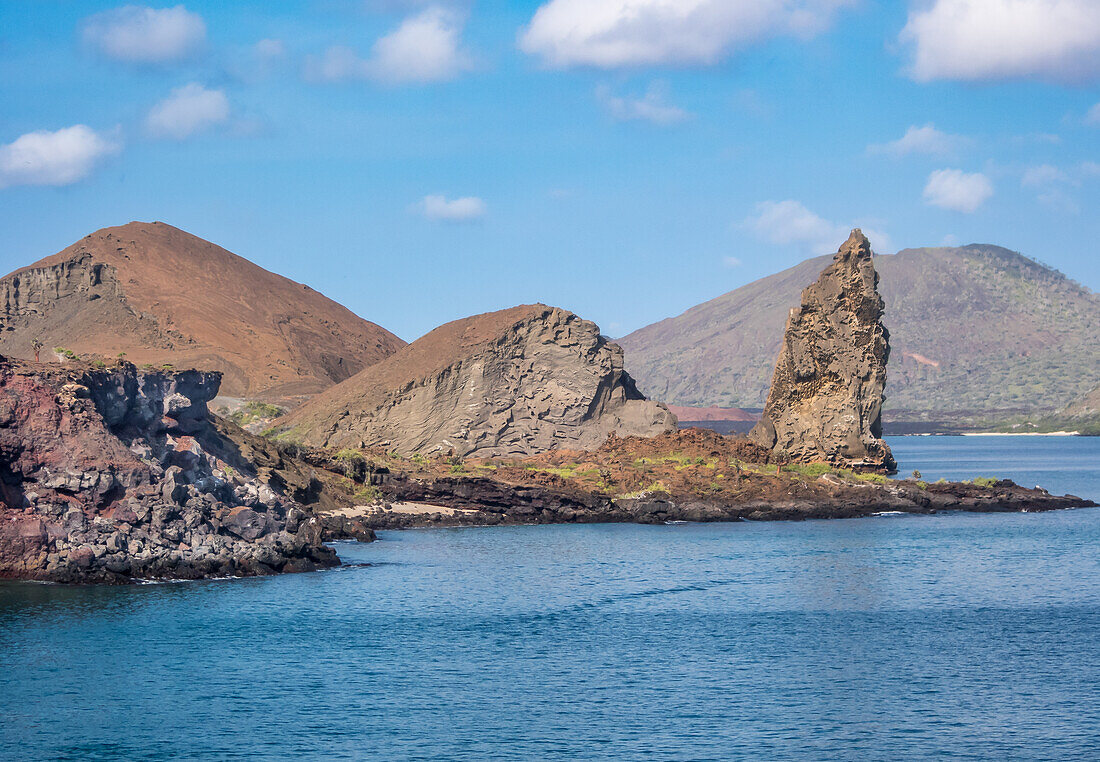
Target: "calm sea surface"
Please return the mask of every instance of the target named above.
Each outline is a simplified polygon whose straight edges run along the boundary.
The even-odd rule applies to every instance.
[[[338,544],[345,562],[372,564],[307,575],[109,588],[0,584],[0,760],[321,759],[711,760],[1100,759],[1100,509],[1042,514],[892,516],[840,521],[658,526],[559,526],[387,532],[374,545]],[[1100,439],[927,437],[892,440],[904,473],[918,468],[926,479],[995,475],[1100,499]]]

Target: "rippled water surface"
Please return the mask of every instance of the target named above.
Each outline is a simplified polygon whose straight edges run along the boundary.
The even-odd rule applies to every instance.
[[[861,520],[664,526],[560,526],[390,532],[374,545],[338,544],[343,560],[372,564],[307,575],[113,588],[0,584],[0,759],[753,759],[1097,759],[1100,745],[1100,509],[1042,514],[887,516]],[[1002,474],[1099,498],[1100,440],[911,438],[893,441],[903,471],[919,468],[925,478]]]

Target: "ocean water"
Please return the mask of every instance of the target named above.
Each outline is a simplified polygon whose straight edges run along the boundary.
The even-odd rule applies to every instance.
[[[1100,759],[1100,508],[1041,514],[950,514],[793,523],[553,526],[387,532],[374,544],[338,543],[346,567],[316,574],[111,588],[0,584],[0,760],[322,759],[695,760]],[[904,470],[920,469],[924,478],[1003,474],[1099,498],[1100,439],[911,438],[892,442]]]

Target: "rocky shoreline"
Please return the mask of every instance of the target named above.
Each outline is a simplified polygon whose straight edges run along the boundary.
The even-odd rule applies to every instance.
[[[320,519],[262,479],[232,440],[220,434],[205,406],[217,393],[221,374],[196,371],[140,371],[126,362],[111,368],[2,361],[0,373],[0,577],[46,581],[122,583],[150,579],[191,579],[215,576],[248,576],[311,570],[339,564],[334,552],[322,544]]]
[[[343,525],[372,531],[415,528],[580,523],[636,523],[764,521],[858,518],[885,513],[934,514],[946,511],[992,512],[1033,512],[1097,506],[1095,502],[1073,496],[1055,496],[1040,490],[1024,488],[1005,479],[988,488],[960,483],[930,485],[924,489],[904,480],[885,487],[856,488],[828,482],[826,489],[833,492],[810,499],[754,500],[732,503],[672,495],[661,492],[626,498],[559,492],[542,488],[506,486],[486,478],[467,480],[444,479],[430,482],[416,482],[399,479],[388,487],[393,500],[346,511],[337,517],[324,517],[327,539],[356,539],[355,530],[332,533],[326,527]]]
[[[817,464],[806,466],[776,463],[770,453],[746,439],[719,435],[711,430],[687,429],[652,438],[614,437],[596,451],[559,451],[517,461],[403,458],[383,451],[366,451],[350,460],[348,453],[292,448],[294,457],[268,461],[272,476],[315,510],[327,540],[373,539],[375,531],[407,528],[565,523],[638,523],[794,520],[865,517],[884,512],[931,514],[946,511],[1002,512],[1045,511],[1096,506],[1091,500],[1021,487],[1008,480],[976,479],[971,482],[927,483],[918,479],[894,479]]]

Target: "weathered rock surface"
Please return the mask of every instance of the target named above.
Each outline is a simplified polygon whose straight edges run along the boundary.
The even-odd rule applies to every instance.
[[[34,358],[33,340],[44,343],[41,360],[54,359],[53,347],[62,347],[82,357],[112,360],[122,351],[134,363],[213,369],[223,373],[223,393],[234,396],[285,398],[316,393],[397,351],[405,342],[380,327],[361,318],[309,288],[272,273],[209,242],[165,224],[136,222],[95,232],[61,252],[0,279],[0,353],[28,360]]]
[[[236,444],[216,431],[205,406],[218,392],[220,375],[212,372],[141,372],[128,363],[109,369],[0,361],[0,577],[72,582],[122,582],[138,579],[187,578],[227,575],[254,575],[309,570],[337,563],[336,555],[321,543],[321,522],[312,514],[262,480]]]
[[[567,311],[543,305],[529,305],[452,322],[435,330],[386,359],[320,395],[279,421],[288,438],[321,447],[385,446],[403,453],[452,452],[456,455],[499,456],[531,454],[558,448],[597,448],[612,433],[649,436],[673,429],[676,420],[663,405],[645,399],[623,368],[622,350],[601,335],[597,326]]]
[[[843,467],[893,472],[897,467],[888,446],[882,439],[881,418],[889,350],[888,334],[882,322],[884,303],[877,290],[878,277],[873,264],[871,246],[860,230],[854,230],[815,283],[803,290],[801,308],[792,309],[762,418],[749,435],[755,442],[773,451],[777,457],[803,463],[824,462]]]

